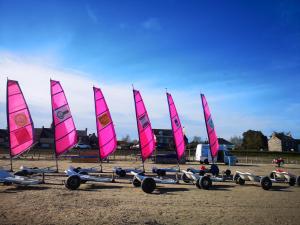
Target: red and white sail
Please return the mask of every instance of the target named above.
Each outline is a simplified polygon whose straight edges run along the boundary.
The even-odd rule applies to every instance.
[[[133,94],[134,98],[136,115],[137,125],[140,143],[140,146],[143,163],[148,157],[150,157],[153,152],[155,148],[155,141],[153,131],[152,129],[150,120],[141,95],[139,91],[137,90],[133,90]]]
[[[213,158],[218,155],[219,145],[218,140],[214,125],[209,108],[208,104],[204,95],[205,94],[201,94],[201,97],[203,109],[206,126],[209,143],[212,157]]]
[[[51,80],[50,79],[51,99],[52,109],[53,121],[54,131],[55,143],[55,147],[56,157],[62,154],[73,147],[77,142],[78,138],[77,137],[77,133],[76,129],[71,113],[64,91],[59,81]]]
[[[167,97],[169,109],[170,117],[172,129],[177,156],[177,160],[179,161],[182,157],[184,155],[185,147],[184,137],[183,130],[176,108],[176,107],[172,98],[171,94],[167,93]]]
[[[100,88],[93,87],[94,92],[95,110],[96,122],[98,139],[99,149],[99,155],[101,160],[106,158],[116,150],[117,146],[117,140],[113,122],[111,117],[110,112],[102,92]]]
[[[33,145],[34,141],[34,127],[30,112],[18,82],[13,80],[7,80],[7,118],[9,137],[10,152],[11,158],[21,154],[27,150]]]

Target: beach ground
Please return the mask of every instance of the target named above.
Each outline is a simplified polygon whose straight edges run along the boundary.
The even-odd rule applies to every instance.
[[[273,184],[272,190],[266,191],[257,185],[249,182],[242,186],[236,184],[232,182],[213,183],[213,188],[209,190],[198,189],[195,185],[181,183],[177,185],[159,185],[153,194],[146,194],[139,188],[134,188],[130,181],[130,176],[126,179],[117,179],[115,183],[90,183],[82,184],[78,190],[72,192],[64,187],[63,182],[66,178],[62,172],[70,165],[84,167],[98,166],[96,164],[72,163],[66,160],[59,161],[60,174],[46,176],[46,184],[28,187],[17,187],[13,185],[8,186],[0,185],[0,224],[135,224],[273,224],[299,224],[300,218],[300,187],[296,186],[290,188],[288,184]],[[258,165],[238,165],[230,168],[232,172],[236,170],[245,171],[251,171],[259,175],[267,175],[274,169],[274,165],[260,164]],[[34,167],[52,166],[56,163],[50,160],[46,161],[17,160],[13,163],[15,171],[22,165]],[[109,172],[116,166],[129,167],[139,166],[139,162],[114,162],[102,164],[104,171]],[[300,165],[289,164],[283,169],[300,176]],[[192,166],[198,169],[199,163],[181,165],[182,169]],[[154,164],[146,163],[146,171],[150,171]],[[0,160],[1,165],[9,164],[9,160]],[[224,170],[228,167],[223,165],[219,167]],[[167,167],[167,165],[155,165],[159,167]]]

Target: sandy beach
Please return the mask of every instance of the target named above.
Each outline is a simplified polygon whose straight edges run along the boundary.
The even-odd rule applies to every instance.
[[[46,184],[28,187],[5,186],[1,184],[0,189],[1,202],[0,207],[0,224],[298,224],[300,217],[299,211],[300,205],[300,187],[290,187],[286,184],[274,184],[272,190],[266,191],[254,184],[249,183],[243,186],[239,186],[232,182],[214,183],[212,190],[200,190],[194,185],[181,183],[177,185],[160,185],[153,194],[146,194],[139,188],[134,188],[128,179],[117,179],[115,183],[90,183],[82,184],[78,190],[74,191],[67,190],[63,184],[65,176],[46,176]],[[255,172],[259,175],[267,175],[274,167],[270,165],[249,165],[245,166],[241,165],[229,168],[233,171],[238,170]],[[14,163],[15,171],[20,165],[35,166],[54,166],[54,161],[27,161],[21,160]],[[114,166],[132,167],[140,165],[138,163],[124,162],[112,162],[104,165],[104,170],[110,172]],[[300,165],[285,165],[287,171],[300,175]],[[71,164],[69,161],[59,161],[60,173]],[[87,167],[96,166],[97,164],[72,163],[73,166]],[[182,166],[183,169],[193,165],[196,169],[199,164],[188,164]],[[146,172],[150,170],[154,164],[146,164]],[[10,162],[2,160],[2,165]],[[220,166],[222,170],[228,167]]]

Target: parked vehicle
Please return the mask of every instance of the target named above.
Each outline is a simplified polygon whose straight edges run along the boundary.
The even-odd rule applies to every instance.
[[[237,156],[232,155],[232,154],[224,145],[220,145],[218,152],[218,154],[216,158],[214,158],[214,163],[219,162],[225,163],[226,165],[230,164],[231,165],[235,165],[238,161],[236,157]],[[196,153],[195,157],[197,161],[198,161],[202,164],[207,164],[212,163],[212,157],[211,157],[209,144],[198,144],[196,149]]]
[[[91,146],[86,144],[82,144],[78,143],[80,144],[76,144],[75,147],[77,149],[91,149]]]

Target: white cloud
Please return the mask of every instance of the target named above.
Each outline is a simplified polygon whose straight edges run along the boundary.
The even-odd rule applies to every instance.
[[[65,70],[58,68],[51,61],[51,66],[40,60],[30,58],[20,57],[12,54],[0,53],[0,127],[6,127],[5,102],[6,90],[6,77],[13,79],[18,80],[31,110],[32,116],[36,127],[47,126],[51,125],[51,112],[49,82],[50,78],[55,79],[60,81],[65,91],[75,122],[77,129],[83,129],[88,128],[89,132],[95,132],[95,126],[93,94],[92,85],[100,87],[103,91],[112,115],[116,128],[118,139],[128,134],[133,138],[137,137],[136,126],[132,92],[131,81],[119,83],[111,83],[109,75],[101,74],[97,78],[79,71]],[[283,121],[280,124],[275,117],[247,113],[247,109],[241,109],[239,103],[245,101],[246,97],[258,93],[255,91],[246,91],[232,92],[228,93],[224,90],[220,90],[213,93],[210,90],[206,96],[210,106],[212,113],[218,136],[228,138],[234,135],[239,135],[248,129],[253,129],[267,131],[268,136],[273,129],[279,129],[284,126]],[[205,128],[199,90],[185,88],[178,90],[168,90],[172,95],[182,122],[185,127],[187,135],[191,137],[196,135],[206,139]],[[135,84],[135,88],[140,89],[149,114],[153,128],[170,128],[169,113],[164,89],[149,84],[146,80]],[[289,124],[293,126],[291,121]]]
[[[86,9],[88,17],[96,24],[98,24],[98,18],[96,14],[93,9],[92,9],[90,5],[86,5]]]
[[[162,27],[158,19],[156,18],[150,18],[148,19],[142,23],[142,26],[144,29],[153,30],[157,31],[162,29]]]

